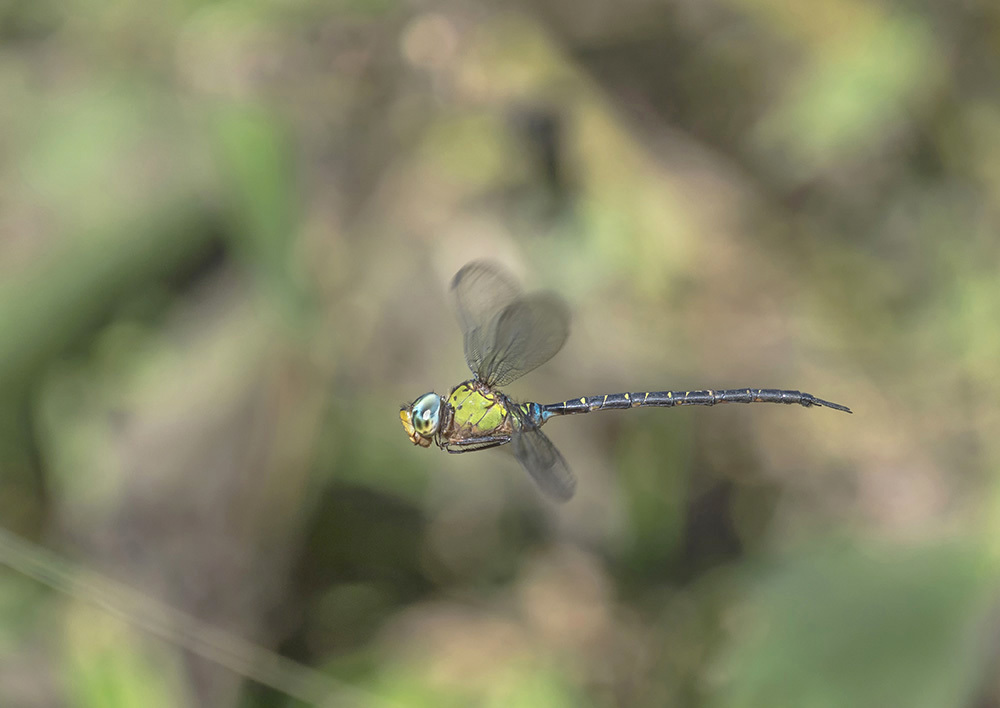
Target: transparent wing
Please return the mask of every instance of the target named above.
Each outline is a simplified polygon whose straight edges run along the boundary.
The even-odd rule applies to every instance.
[[[521,296],[522,292],[515,279],[505,270],[497,264],[485,261],[474,261],[462,267],[454,277],[451,286],[451,290],[457,315],[463,334],[479,329],[493,321],[500,312]]]
[[[462,330],[465,357],[471,370],[484,380],[484,362],[492,346],[493,336],[492,324],[503,310],[521,295],[521,290],[509,274],[494,264],[482,261],[477,261],[468,264],[458,271],[452,282],[451,291],[457,316]]]
[[[539,428],[521,414],[515,413],[520,425],[520,430],[515,430],[511,439],[514,455],[544,493],[553,500],[561,502],[567,501],[573,496],[576,486],[576,478],[555,446]]]
[[[452,281],[452,292],[459,321],[463,330],[464,346],[467,363],[480,380],[490,385],[505,385],[546,362],[560,350],[568,337],[570,312],[562,300],[553,294],[541,293],[523,296],[512,277],[496,265],[479,261],[463,267]]]
[[[483,359],[480,378],[489,385],[501,386],[509,383],[551,359],[563,346],[569,334],[569,310],[561,299],[551,293],[539,293],[524,297],[507,306],[493,322],[491,335],[488,339],[490,344]]]

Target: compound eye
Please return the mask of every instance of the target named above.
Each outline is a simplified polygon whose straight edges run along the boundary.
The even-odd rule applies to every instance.
[[[412,424],[417,433],[425,437],[430,437],[438,431],[441,402],[440,396],[433,393],[428,393],[417,399],[412,406]]]

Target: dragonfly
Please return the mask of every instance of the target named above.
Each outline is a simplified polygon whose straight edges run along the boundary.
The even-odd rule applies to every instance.
[[[505,269],[489,261],[475,261],[464,266],[455,276],[449,290],[463,335],[464,354],[473,377],[454,387],[445,397],[431,391],[400,407],[400,420],[412,444],[426,448],[433,443],[445,451],[457,454],[510,445],[517,460],[547,497],[558,502],[568,501],[576,491],[576,479],[561,453],[540,428],[553,417],[619,409],[736,403],[776,403],[820,407],[851,413],[850,408],[795,390],[751,388],[628,392],[586,396],[555,403],[517,403],[499,389],[549,361],[562,347],[569,336],[569,308],[559,296],[550,292],[524,293],[516,281]]]

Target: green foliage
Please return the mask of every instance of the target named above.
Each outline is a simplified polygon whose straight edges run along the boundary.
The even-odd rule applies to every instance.
[[[1000,107],[996,5],[985,0],[891,6],[848,0],[612,4],[545,0],[518,13],[379,0],[140,3],[10,2],[0,9],[0,485],[0,526],[33,544],[25,552],[0,533],[0,563],[14,570],[0,577],[0,705],[234,705],[575,706],[961,706],[998,701],[992,606],[998,581],[1000,288],[995,266],[1000,256]],[[552,422],[552,436],[579,477],[578,495],[564,507],[548,504],[504,451],[451,455],[410,445],[396,417],[399,405],[467,378],[446,284],[460,266],[475,258],[499,258],[532,287],[554,288],[572,302],[573,336],[553,361],[510,387],[513,397],[544,402],[615,391],[746,386],[797,388],[852,406],[856,415],[770,406],[606,412]]]
[[[882,706],[895,703],[924,707],[966,704],[975,697],[978,657],[987,635],[997,577],[980,549],[953,544],[942,547],[817,547],[787,555],[756,574],[745,600],[737,604],[734,641],[718,669],[723,687],[713,705],[740,707],[786,705],[822,708],[829,706]]]

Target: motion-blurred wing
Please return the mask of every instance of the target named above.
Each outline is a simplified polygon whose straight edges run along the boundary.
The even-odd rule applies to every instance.
[[[492,323],[491,331],[486,340],[488,344],[478,373],[481,380],[492,386],[501,386],[509,383],[551,359],[563,346],[569,334],[569,311],[564,302],[552,293],[539,293],[524,297],[508,305]]]
[[[492,347],[493,337],[493,325],[503,310],[521,296],[521,290],[512,276],[498,265],[484,261],[476,261],[468,264],[458,271],[452,282],[451,292],[458,320],[463,333],[465,356],[470,369],[482,379],[483,363]]]
[[[515,281],[505,270],[489,262],[477,261],[464,266],[456,275],[452,284],[452,292],[459,322],[463,330],[464,350],[468,365],[480,380],[492,386],[507,384],[549,360],[563,345],[568,335],[570,313],[562,300],[553,294],[543,293],[524,296]]]
[[[512,434],[512,444],[514,455],[544,493],[553,500],[561,502],[567,501],[574,495],[577,480],[559,451],[544,433],[536,426],[522,416],[517,415],[522,428]]]

